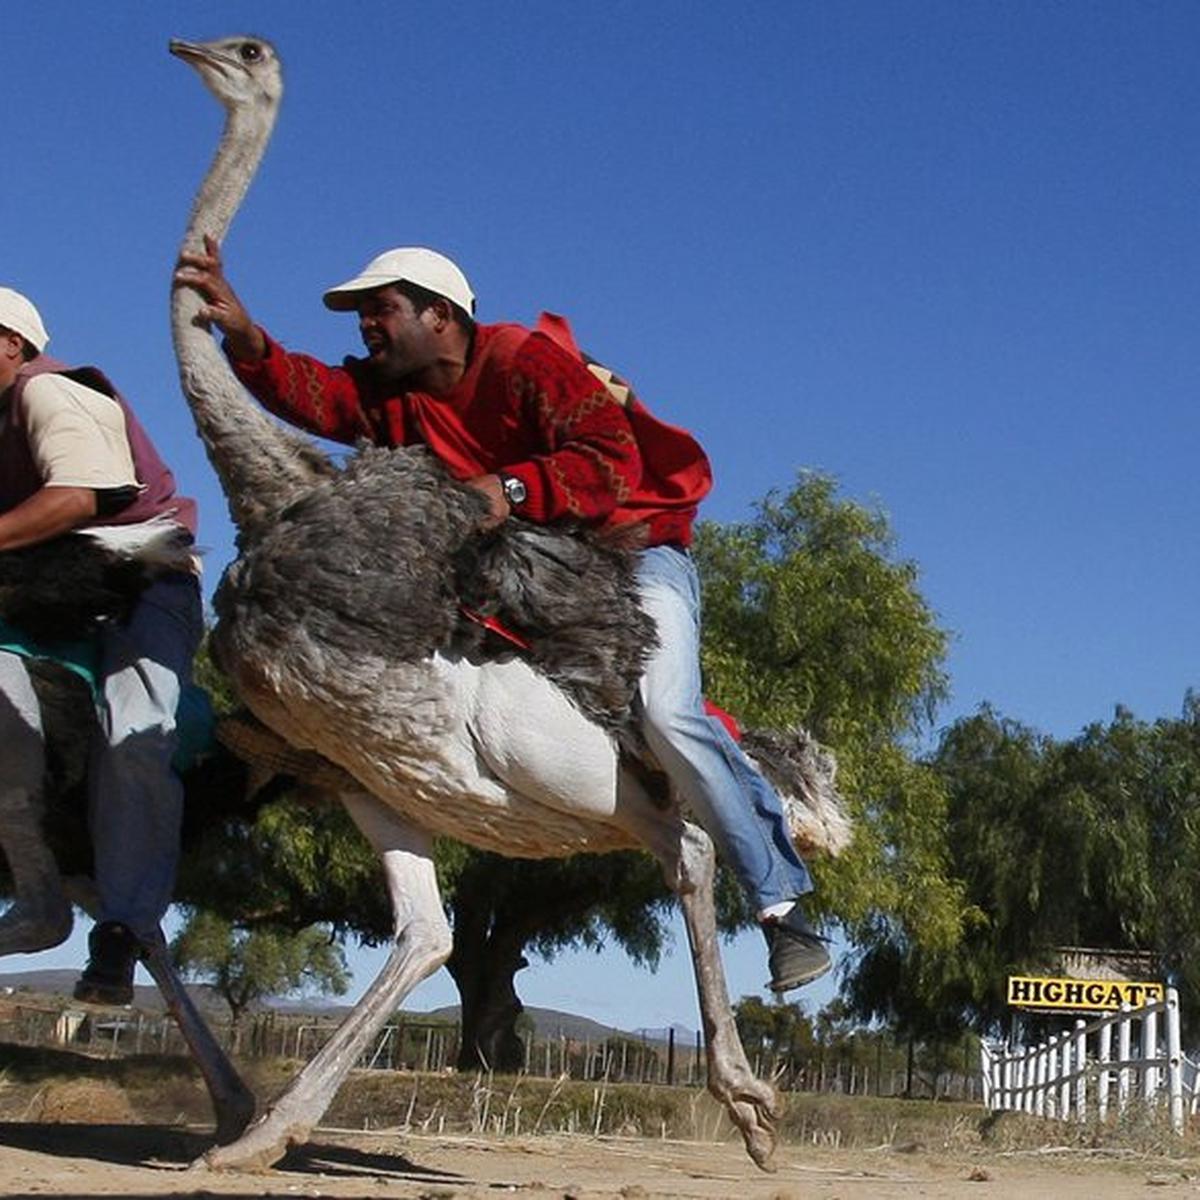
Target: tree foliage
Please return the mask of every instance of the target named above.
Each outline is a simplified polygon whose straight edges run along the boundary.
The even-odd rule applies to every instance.
[[[761,1054],[769,1054],[777,1059],[809,1054],[815,1043],[814,1026],[798,1003],[767,1003],[757,996],[749,995],[742,998],[732,1007],[741,1042],[748,1052],[756,1050]]]
[[[1092,724],[1076,737],[1057,742],[986,707],[948,728],[930,762],[948,790],[947,837],[953,871],[965,889],[971,913],[960,942],[947,949],[922,954],[894,927],[867,943],[855,979],[854,999],[858,1010],[928,1035],[967,1021],[981,1032],[998,1030],[1007,1018],[1007,975],[1055,969],[1058,946],[1151,951],[1178,980],[1185,1017],[1200,1003],[1200,902],[1195,884],[1200,872],[1200,704],[1190,695],[1179,718],[1144,723],[1122,708],[1107,725]]]
[[[282,997],[304,991],[340,995],[346,991],[349,983],[343,950],[327,929],[312,927],[299,930],[263,926],[248,931],[210,912],[195,910],[170,945],[173,958],[184,976],[208,983],[228,1004],[236,1034],[246,1010],[261,999]]]
[[[758,506],[752,521],[730,524],[700,523],[694,549],[703,582],[705,636],[703,661],[709,686],[749,725],[777,726],[802,722],[821,739],[838,748],[861,742],[902,739],[931,718],[946,689],[942,666],[948,640],[918,589],[916,564],[895,557],[895,545],[885,514],[838,496],[833,478],[805,471],[788,493],[771,492]]]
[[[699,526],[695,550],[704,585],[705,635],[703,661],[708,689],[716,701],[752,725],[780,728],[800,723],[837,753],[840,785],[852,808],[856,828],[852,847],[835,862],[813,862],[816,909],[840,921],[854,942],[870,938],[882,922],[898,923],[918,945],[950,945],[958,938],[966,911],[961,888],[949,877],[944,832],[946,793],[937,775],[913,759],[911,743],[930,721],[947,688],[943,668],[948,638],[919,591],[916,564],[898,557],[885,515],[839,496],[833,479],[804,472],[787,494],[770,493],[748,523]]]

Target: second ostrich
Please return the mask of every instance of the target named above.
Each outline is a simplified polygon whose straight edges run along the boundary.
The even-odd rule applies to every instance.
[[[490,658],[471,652],[462,641],[459,568],[477,542],[483,500],[423,453],[364,449],[338,470],[307,441],[268,418],[242,390],[198,314],[202,301],[193,290],[179,286],[172,299],[172,326],[183,389],[239,530],[239,554],[217,590],[215,648],[246,705],[290,747],[315,753],[336,769],[324,776],[381,857],[394,913],[394,946],[379,976],[328,1043],[239,1141],[208,1155],[214,1166],[262,1165],[276,1160],[316,1124],[348,1071],[409,990],[446,961],[452,945],[432,866],[432,835],[441,834],[511,857],[550,857],[641,846],[655,855],[682,903],[695,965],[708,1056],[710,1089],[725,1106],[756,1163],[766,1166],[774,1150],[775,1091],[753,1075],[736,1034],[717,948],[711,842],[672,802],[659,803],[619,753],[611,702],[589,705],[523,656]],[[193,65],[227,111],[226,131],[193,208],[183,248],[199,249],[204,234],[222,240],[267,144],[282,91],[279,58],[262,38],[239,37],[206,44],[172,43],[172,51]],[[616,560],[587,577],[588,614],[611,613],[613,626],[651,635],[637,606],[630,565]],[[491,562],[501,575],[525,563],[537,539],[558,538],[569,563],[572,535],[511,527],[493,545]],[[620,656],[610,696],[637,673],[637,649]]]

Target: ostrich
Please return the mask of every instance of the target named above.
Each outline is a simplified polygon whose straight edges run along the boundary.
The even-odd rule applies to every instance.
[[[755,1162],[767,1168],[774,1149],[775,1092],[752,1074],[735,1030],[717,949],[711,842],[672,802],[656,796],[620,746],[629,736],[619,710],[630,698],[641,664],[637,645],[600,646],[593,627],[609,613],[605,630],[642,645],[654,634],[638,609],[629,559],[585,539],[511,521],[485,546],[476,531],[486,503],[471,488],[455,483],[426,452],[363,447],[342,469],[258,408],[234,377],[201,315],[202,298],[190,287],[177,286],[172,297],[172,328],[182,387],[239,531],[237,560],[227,569],[215,597],[214,651],[246,705],[277,740],[324,763],[323,785],[338,796],[381,858],[394,914],[394,942],[385,966],[330,1041],[239,1140],[206,1156],[216,1167],[267,1166],[308,1135],[363,1049],[412,988],[446,961],[452,941],[435,880],[431,837],[440,834],[511,857],[548,857],[640,847],[654,854],[681,900],[693,956],[707,1045],[710,1089],[728,1111]],[[282,93],[280,62],[271,44],[253,36],[203,43],[172,42],[171,51],[194,67],[226,110],[224,135],[192,209],[182,248],[199,251],[206,235],[222,241],[267,144]],[[517,653],[489,657],[465,639],[459,601],[464,573],[492,572],[500,594],[548,588],[560,603],[574,578],[576,615],[561,618],[556,636],[575,648],[535,664]],[[602,670],[608,681],[591,687],[587,677]]]

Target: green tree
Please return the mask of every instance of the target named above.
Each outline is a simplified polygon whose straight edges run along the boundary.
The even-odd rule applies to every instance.
[[[741,998],[734,1006],[734,1017],[743,1046],[751,1057],[758,1056],[761,1073],[773,1078],[782,1072],[795,1074],[798,1064],[808,1058],[816,1044],[813,1025],[799,1003],[778,1001],[768,1004],[757,996],[749,995]]]
[[[549,962],[566,947],[598,949],[610,940],[616,943],[639,965],[656,968],[667,936],[665,918],[672,901],[656,862],[644,854],[633,852],[578,856],[565,860],[518,861],[459,847],[445,847],[442,852],[459,856],[458,868],[446,872],[455,943],[448,967],[459,991],[462,1008],[461,1070],[485,1067],[512,1073],[524,1066],[524,1047],[515,1029],[523,1007],[516,991],[515,974],[527,965],[530,952]]]
[[[882,922],[898,925],[919,945],[951,945],[958,939],[967,908],[961,886],[953,880],[944,836],[947,795],[937,774],[914,759],[912,746],[931,720],[947,689],[942,667],[949,639],[919,591],[917,565],[898,557],[885,514],[838,496],[835,481],[821,474],[803,472],[790,492],[769,494],[750,523],[700,526],[695,550],[703,579],[705,615],[704,667],[711,696],[751,725],[778,728],[800,723],[838,754],[840,786],[852,805],[856,833],[850,849],[837,860],[813,862],[817,906],[840,922],[853,942],[868,943]]]
[[[312,926],[298,931],[264,926],[250,930],[240,929],[212,912],[193,911],[171,944],[173,959],[185,977],[205,982],[220,994],[230,1008],[234,1050],[239,1046],[242,1019],[249,1008],[261,999],[282,997],[302,992],[341,995],[348,989],[348,978],[343,951],[327,930]]]
[[[1145,723],[1120,707],[1109,724],[1092,724],[1075,737],[1057,742],[986,707],[948,728],[930,762],[949,794],[946,835],[953,871],[965,890],[969,914],[956,945],[929,948],[913,944],[902,927],[885,922],[866,943],[848,992],[861,1015],[890,1022],[900,1033],[927,1041],[948,1038],[965,1023],[982,1033],[998,1031],[1011,1016],[1006,1004],[1006,977],[1055,967],[1055,947],[1080,946],[1154,951],[1179,980],[1185,1016],[1200,1002],[1200,975],[1195,968],[1200,910],[1194,882],[1200,869],[1200,829],[1195,801],[1200,792],[1200,704],[1189,694],[1180,717]]]

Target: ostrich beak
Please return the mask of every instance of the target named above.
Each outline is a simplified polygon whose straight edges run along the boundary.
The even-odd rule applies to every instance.
[[[174,55],[194,65],[211,61],[213,57],[211,50],[201,45],[178,39],[171,39],[169,43],[169,52]]]

